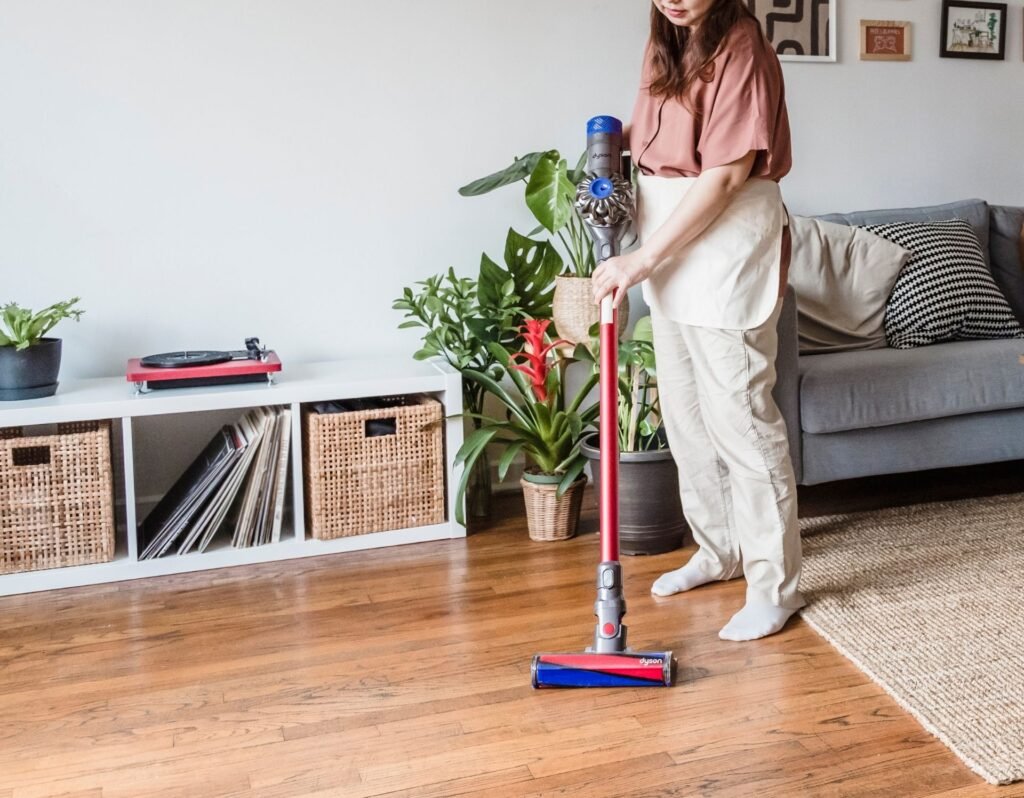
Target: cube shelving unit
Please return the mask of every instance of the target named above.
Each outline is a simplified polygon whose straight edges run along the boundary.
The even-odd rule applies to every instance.
[[[462,442],[462,408],[461,375],[442,362],[386,358],[297,364],[273,376],[275,382],[160,390],[140,394],[124,377],[86,379],[62,383],[56,396],[40,399],[0,403],[0,427],[27,427],[73,421],[111,419],[115,493],[118,516],[115,557],[112,562],[0,575],[0,596],[180,573],[466,536],[464,527],[455,522],[454,487],[459,476],[453,459]],[[137,443],[139,428],[151,416],[179,416],[185,428],[193,414],[237,412],[240,416],[248,407],[291,405],[291,458],[286,501],[286,518],[290,519],[279,543],[241,549],[233,548],[225,536],[206,552],[139,560],[138,524],[144,499],[136,495],[137,474],[162,453]],[[324,401],[423,393],[440,400],[443,409],[446,504],[446,521],[439,524],[363,534],[326,541],[316,540],[308,536],[303,487],[303,444],[301,420],[303,406]]]

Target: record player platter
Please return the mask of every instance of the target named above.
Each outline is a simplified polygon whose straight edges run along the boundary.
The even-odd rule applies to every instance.
[[[175,352],[163,353],[146,356],[140,359],[140,365],[147,367],[164,368],[178,368],[194,366],[209,365],[226,362],[233,359],[231,352],[212,350],[189,350]]]

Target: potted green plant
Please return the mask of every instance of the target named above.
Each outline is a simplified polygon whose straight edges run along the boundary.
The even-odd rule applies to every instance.
[[[594,304],[590,278],[596,266],[593,243],[575,205],[576,189],[586,174],[586,153],[581,156],[574,169],[570,170],[566,161],[556,149],[514,159],[511,165],[500,171],[462,187],[458,192],[463,196],[478,196],[517,182],[525,183],[525,202],[539,224],[531,236],[546,230],[550,235],[553,248],[557,240],[566,254],[566,270],[556,277],[552,309],[552,316],[558,335],[572,344],[588,342],[590,326],[598,322],[598,307]],[[620,329],[625,329],[629,313],[628,298],[624,297],[619,311]]]
[[[57,323],[68,318],[78,320],[84,311],[72,307],[81,299],[75,297],[68,301],[57,303],[37,312],[9,302],[0,313],[0,400],[18,400],[50,396],[56,393],[61,356],[61,339],[44,337]]]
[[[586,477],[584,471],[586,460],[580,450],[583,437],[595,422],[598,411],[597,403],[582,407],[599,378],[593,370],[572,397],[567,395],[565,376],[569,361],[557,355],[558,347],[565,342],[547,340],[546,331],[551,321],[530,319],[524,323],[520,335],[525,345],[513,354],[497,343],[490,347],[512,382],[511,392],[488,374],[470,369],[463,373],[497,399],[507,412],[505,420],[481,415],[479,428],[466,439],[456,456],[456,465],[465,463],[466,469],[458,487],[456,504],[460,509],[470,469],[488,445],[495,443],[505,447],[498,465],[499,479],[504,479],[514,459],[521,453],[527,458],[528,466],[521,480],[526,506],[530,539],[545,541],[567,539],[575,534]]]
[[[513,345],[519,327],[527,317],[550,317],[553,292],[552,281],[563,265],[560,258],[549,242],[530,239],[510,229],[506,238],[503,266],[483,254],[478,279],[457,276],[452,268],[446,275],[436,275],[404,289],[402,297],[394,301],[393,308],[404,312],[404,319],[399,328],[421,328],[423,346],[413,355],[417,359],[442,358],[463,374],[470,370],[485,374],[495,380],[501,380],[505,366],[495,357],[491,344]],[[486,451],[480,453],[472,468],[467,498],[471,517],[486,517],[489,513],[491,489],[489,460]],[[486,390],[477,380],[463,379],[463,402],[474,429],[480,428]]]
[[[618,436],[619,448],[619,515],[620,549],[624,554],[658,554],[679,548],[683,543],[687,529],[679,494],[678,471],[662,425],[658,397],[656,365],[650,316],[646,316],[637,321],[631,336],[622,340],[619,346]],[[595,464],[601,459],[597,433],[586,436],[581,448],[582,453]],[[574,357],[597,364],[597,354],[581,345],[577,347]],[[596,489],[600,492],[600,468],[593,467]]]

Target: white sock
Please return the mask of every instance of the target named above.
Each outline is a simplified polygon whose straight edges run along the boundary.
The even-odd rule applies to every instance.
[[[652,594],[663,597],[686,591],[715,580],[702,572],[692,560],[687,564],[676,570],[664,574],[655,581],[651,589]]]
[[[724,640],[739,641],[748,641],[768,636],[781,630],[789,618],[796,610],[777,606],[762,602],[748,601],[742,609],[732,617],[730,621],[719,631],[719,637]]]

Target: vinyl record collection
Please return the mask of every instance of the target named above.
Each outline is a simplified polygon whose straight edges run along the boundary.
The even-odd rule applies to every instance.
[[[291,409],[286,407],[261,407],[250,410],[236,423],[223,426],[140,525],[140,559],[152,559],[172,552],[181,555],[193,551],[204,552],[220,530],[232,529],[232,546],[242,548],[280,542],[291,435]]]

